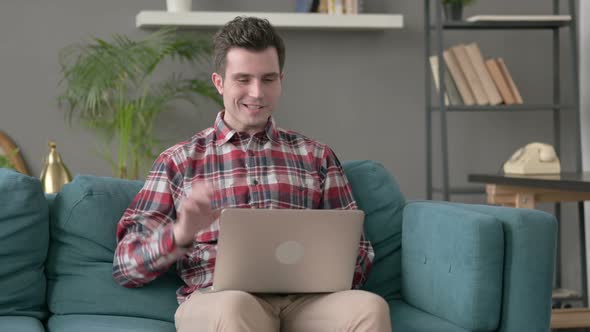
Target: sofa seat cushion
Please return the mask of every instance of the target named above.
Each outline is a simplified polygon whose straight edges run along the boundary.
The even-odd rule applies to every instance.
[[[398,298],[401,287],[401,247],[402,213],[405,200],[399,189],[398,185],[392,175],[378,162],[367,160],[360,161],[348,161],[343,163],[343,168],[353,191],[353,195],[359,208],[365,212],[365,235],[372,244],[375,251],[374,264],[363,289],[380,295],[386,299]]]
[[[425,312],[417,309],[406,303],[400,300],[394,300],[388,302],[389,305],[393,331],[398,332],[466,332],[471,331],[455,325],[447,321]]]
[[[504,234],[502,222],[493,216],[442,203],[432,202],[410,202],[404,208],[402,267],[402,293],[404,301],[415,307],[451,322],[468,330],[493,331],[497,329],[500,321],[502,298],[502,282],[504,255]]]
[[[54,315],[49,319],[47,329],[50,332],[78,332],[82,331],[87,332],[176,332],[174,323],[157,320],[141,318],[101,315]]]
[[[116,245],[116,230],[117,224],[124,211],[142,186],[142,182],[91,176],[76,176],[72,182],[64,186],[51,205],[51,237],[50,252],[47,263],[48,293],[48,304],[51,312],[62,315],[83,314],[118,315],[161,320],[173,322],[177,306],[176,293],[182,282],[173,272],[166,273],[150,283],[140,288],[124,288],[113,281],[112,272],[114,252]]]
[[[44,271],[44,264],[47,254],[49,239],[49,221],[48,206],[39,180],[5,168],[0,168],[0,316],[29,316],[41,319],[46,317],[47,313],[45,304],[46,282]]]
[[[21,332],[43,332],[46,330],[40,320],[32,317],[22,316],[0,316],[0,331]]]

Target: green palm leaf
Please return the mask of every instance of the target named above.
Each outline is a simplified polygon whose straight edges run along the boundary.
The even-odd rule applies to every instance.
[[[155,32],[140,40],[133,40],[123,35],[114,35],[110,41],[94,37],[90,43],[74,44],[64,48],[60,53],[59,60],[63,74],[60,84],[64,86],[64,91],[58,98],[60,105],[64,106],[66,119],[71,124],[74,117],[79,118],[84,126],[94,130],[105,146],[116,143],[117,149],[117,168],[134,177],[138,177],[140,165],[153,158],[158,140],[154,137],[153,128],[158,114],[167,110],[172,100],[183,99],[195,104],[198,97],[212,100],[219,104],[223,103],[211,83],[199,77],[187,79],[173,73],[166,81],[153,83],[153,74],[162,61],[169,60],[200,65],[208,65],[212,54],[212,46],[209,38],[182,35],[170,27]]]

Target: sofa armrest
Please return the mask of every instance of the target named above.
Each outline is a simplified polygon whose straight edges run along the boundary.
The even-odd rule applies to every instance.
[[[557,221],[554,216],[543,211],[492,206],[451,203],[445,203],[466,210],[492,215],[503,223],[505,248],[502,312],[502,318],[499,331],[546,331],[550,329],[551,311],[551,303],[557,240]]]
[[[410,202],[404,207],[402,237],[402,296],[405,301],[415,307],[469,330],[486,331],[495,330],[499,326],[502,298],[502,276],[504,253],[504,234],[501,222],[488,215],[448,205],[431,202]]]
[[[407,302],[423,310],[450,321],[457,325],[470,329],[508,331],[549,330],[551,309],[551,295],[556,243],[556,221],[554,217],[541,211],[443,202],[411,202],[405,207],[402,237],[402,295]],[[430,266],[411,264],[420,250],[430,257]],[[445,265],[457,268],[454,276],[443,272]],[[474,308],[467,307],[468,311],[458,314],[458,306],[469,306],[470,300]],[[495,315],[498,320],[496,327],[492,327]],[[497,234],[499,225],[502,235]],[[429,286],[430,290],[421,289]],[[503,255],[498,262],[499,254]],[[457,263],[462,260],[463,266]]]

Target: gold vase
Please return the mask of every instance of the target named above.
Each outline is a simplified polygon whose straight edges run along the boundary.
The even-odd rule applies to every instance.
[[[62,186],[71,181],[72,177],[68,169],[62,160],[60,154],[56,150],[56,143],[50,140],[49,145],[50,150],[48,157],[44,161],[44,166],[40,177],[44,193],[57,193],[61,190]]]

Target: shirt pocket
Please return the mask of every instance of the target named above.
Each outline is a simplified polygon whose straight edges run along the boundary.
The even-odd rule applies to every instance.
[[[271,201],[271,207],[280,208],[303,209],[318,209],[321,201],[321,192],[319,176],[309,173],[271,173],[268,177],[269,194]]]

